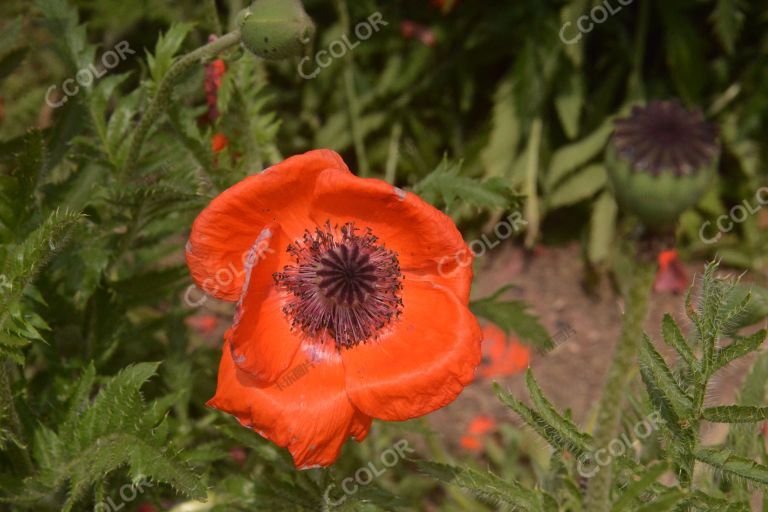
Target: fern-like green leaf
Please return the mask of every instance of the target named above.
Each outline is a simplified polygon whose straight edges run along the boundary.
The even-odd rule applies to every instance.
[[[537,412],[554,428],[560,432],[562,432],[570,439],[574,439],[574,444],[578,443],[579,447],[582,451],[586,451],[593,441],[590,436],[580,431],[578,427],[570,420],[559,413],[544,395],[534,378],[530,367],[526,373],[526,382],[532,400],[537,409]]]
[[[488,297],[471,302],[470,307],[473,313],[494,323],[508,334],[512,332],[516,333],[522,341],[544,351],[549,350],[553,347],[552,339],[537,317],[528,312],[528,305],[524,302],[516,300],[499,300],[509,287],[504,287]]]
[[[439,206],[444,205],[449,212],[458,201],[480,208],[505,209],[517,203],[517,198],[501,178],[492,178],[484,181],[461,174],[461,163],[450,163],[445,157],[435,170],[413,187],[413,191],[427,201],[434,205]]]
[[[498,398],[515,412],[532,428],[553,447],[559,450],[565,450],[574,453],[578,458],[592,450],[589,444],[592,440],[587,436],[578,432],[575,428],[565,427],[561,429],[551,423],[539,412],[528,407],[512,396],[497,383],[494,383],[494,390]],[[567,420],[562,419],[567,425]]]
[[[543,511],[542,496],[530,490],[513,480],[503,479],[489,472],[481,472],[473,469],[426,461],[415,461],[419,468],[426,473],[442,482],[460,487],[483,499],[488,501],[497,506],[502,506],[508,509],[520,509],[532,512]]]

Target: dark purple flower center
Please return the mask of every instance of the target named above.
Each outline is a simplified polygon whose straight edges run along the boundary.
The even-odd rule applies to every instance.
[[[710,165],[718,155],[717,130],[716,126],[705,121],[702,113],[697,110],[688,112],[678,101],[660,101],[656,100],[643,107],[634,107],[629,117],[616,120],[613,141],[619,155],[630,163],[633,170],[648,171],[657,176],[664,170],[668,170],[678,176],[689,175]]]
[[[376,337],[383,328],[401,314],[403,304],[400,298],[403,278],[396,253],[385,248],[368,228],[361,235],[353,223],[332,227],[327,221],[323,229],[317,228],[314,234],[306,230],[302,238],[289,245],[287,251],[295,258],[295,265],[289,265],[273,275],[278,288],[287,292],[287,299],[283,311],[291,321],[291,325],[313,340],[322,341],[326,335],[333,339],[337,350],[351,347]]]

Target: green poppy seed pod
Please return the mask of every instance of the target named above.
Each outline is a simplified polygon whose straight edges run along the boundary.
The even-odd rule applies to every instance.
[[[241,12],[236,20],[241,32],[243,46],[251,52],[264,59],[277,60],[302,55],[304,46],[309,43],[314,33],[314,24],[305,11],[300,0],[255,0],[250,7]]]
[[[664,227],[674,225],[682,212],[696,204],[708,188],[716,171],[719,157],[719,149],[717,127],[705,121],[701,111],[687,111],[678,101],[660,101],[656,100],[643,107],[634,107],[630,116],[616,121],[614,134],[606,152],[606,163],[610,185],[619,205],[628,212],[634,214],[649,227]]]

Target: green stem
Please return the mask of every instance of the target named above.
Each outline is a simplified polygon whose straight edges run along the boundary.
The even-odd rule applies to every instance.
[[[358,168],[360,175],[364,177],[368,176],[370,171],[368,162],[360,120],[360,115],[361,109],[355,86],[354,77],[354,63],[351,52],[347,52],[347,54],[344,58],[344,83],[349,119],[351,133],[358,163]],[[348,34],[350,27],[350,20],[346,0],[336,0],[336,5],[339,15],[343,33]]]
[[[226,34],[214,41],[194,50],[177,60],[170,68],[157,87],[157,91],[148,108],[133,132],[127,158],[120,177],[123,181],[133,169],[138,161],[143,143],[151,128],[167,107],[170,101],[172,91],[179,78],[188,70],[203,61],[208,60],[219,53],[239,43],[241,39],[241,33],[237,30]]]
[[[607,447],[618,434],[624,401],[631,376],[648,307],[648,302],[654,278],[656,265],[636,260],[626,301],[626,309],[620,338],[615,350],[599,406],[594,436],[594,446],[598,449]],[[610,492],[613,479],[613,467],[609,463],[591,478],[587,492],[585,509],[591,512],[608,512],[610,508]]]
[[[18,445],[25,445],[24,437],[20,421],[16,410],[11,388],[10,379],[10,363],[0,359],[0,417],[4,418],[8,423],[8,427],[14,439],[14,451],[19,452],[19,458],[12,457],[12,460],[17,461],[25,473],[29,474],[33,472],[33,466],[28,451]]]

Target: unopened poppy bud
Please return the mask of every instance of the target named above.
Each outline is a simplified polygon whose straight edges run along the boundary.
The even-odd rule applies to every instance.
[[[634,107],[628,117],[616,121],[614,135],[608,146],[606,157],[609,181],[620,206],[638,217],[648,226],[659,227],[673,225],[681,213],[695,204],[707,189],[716,170],[719,157],[719,149],[717,127],[705,121],[701,111],[687,111],[678,101],[660,101],[656,100],[643,107]]]
[[[265,59],[278,60],[300,55],[305,45],[309,43],[314,33],[314,24],[305,11],[300,0],[255,0],[250,7],[241,12],[238,16],[238,25],[240,29],[243,46],[254,54]]]

